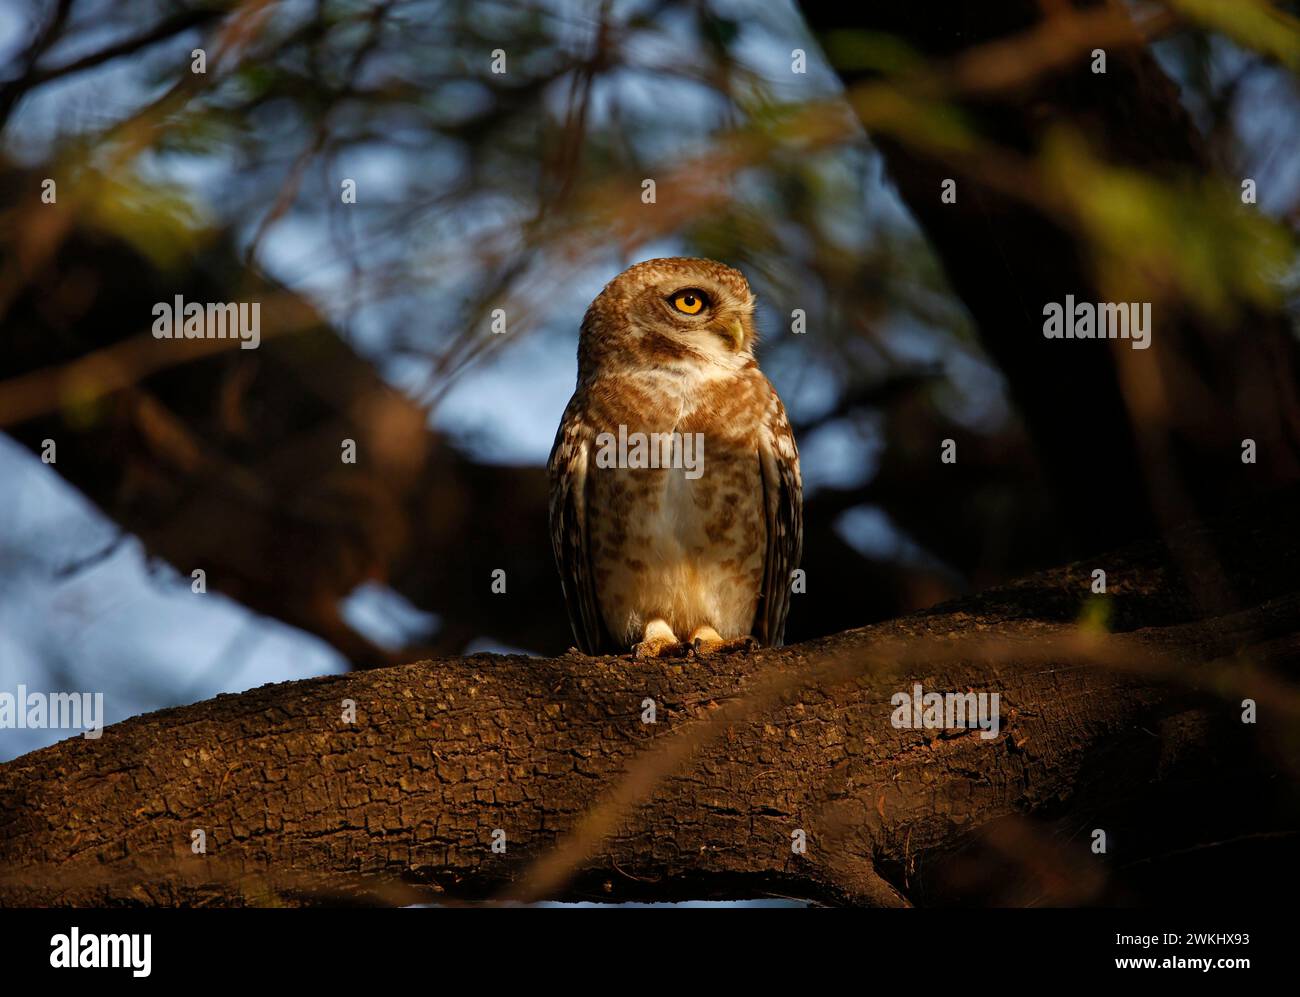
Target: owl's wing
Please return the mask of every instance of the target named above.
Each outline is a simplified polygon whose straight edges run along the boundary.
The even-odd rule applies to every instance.
[[[571,627],[579,647],[585,654],[598,654],[612,649],[613,641],[609,638],[599,612],[591,563],[586,518],[586,505],[589,463],[595,433],[583,417],[579,396],[575,395],[566,409],[548,461],[550,487],[549,518],[553,552],[560,575]]]
[[[773,389],[766,414],[758,431],[758,452],[763,491],[767,538],[763,586],[755,622],[754,635],[764,646],[782,646],[791,592],[791,574],[798,567],[802,552],[802,487],[797,446],[783,406]]]

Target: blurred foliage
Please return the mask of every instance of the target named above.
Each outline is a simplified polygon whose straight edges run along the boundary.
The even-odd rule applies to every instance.
[[[209,227],[204,216],[186,190],[178,185],[144,181],[137,173],[124,171],[109,175],[87,169],[62,179],[62,188],[84,203],[86,221],[104,231],[119,235],[162,270],[175,270],[194,254]]]
[[[1245,47],[1277,60],[1293,72],[1300,71],[1300,20],[1264,0],[1170,0],[1174,8],[1207,28],[1221,32]]]
[[[1191,302],[1216,318],[1230,320],[1240,302],[1271,310],[1280,306],[1280,280],[1295,258],[1295,240],[1281,225],[1242,205],[1241,191],[1205,177],[1189,177],[1182,183],[1159,182],[1138,171],[1112,168],[1092,156],[1076,137],[1058,132],[1049,137],[1044,150],[1044,169],[1062,200],[1068,202],[1093,243],[1093,261],[1110,301],[1150,300],[1153,294]]]

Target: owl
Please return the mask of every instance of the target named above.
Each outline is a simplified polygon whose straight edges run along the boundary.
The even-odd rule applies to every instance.
[[[718,653],[756,645],[781,646],[794,572],[802,549],[802,489],[797,449],[783,404],[755,361],[754,297],[743,274],[707,259],[665,258],[638,263],[615,277],[591,303],[580,329],[577,388],[563,415],[549,460],[551,538],[571,625],[579,648],[589,654],[634,652],[637,657]]]

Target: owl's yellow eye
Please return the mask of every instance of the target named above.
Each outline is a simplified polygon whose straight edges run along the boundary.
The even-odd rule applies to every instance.
[[[706,303],[706,296],[701,292],[694,289],[687,289],[675,292],[669,300],[676,310],[684,314],[691,315],[698,314],[704,307]]]

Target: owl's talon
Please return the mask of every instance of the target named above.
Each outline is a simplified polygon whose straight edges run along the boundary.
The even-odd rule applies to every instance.
[[[678,641],[674,638],[658,638],[652,637],[633,645],[632,650],[635,657],[639,659],[652,659],[680,657],[686,656],[690,650],[689,646]]]
[[[749,634],[741,637],[729,640],[724,639],[712,640],[697,636],[692,642],[692,651],[697,656],[707,656],[732,653],[740,651],[748,652],[758,649],[759,645],[758,641]]]

